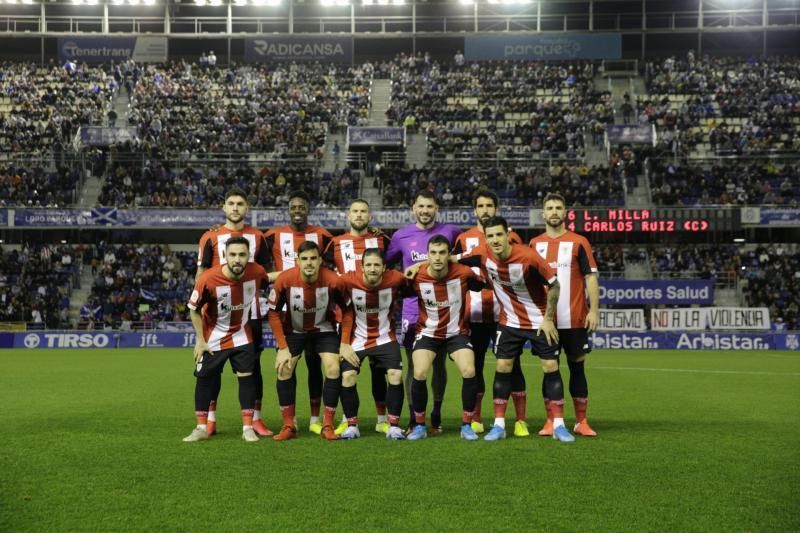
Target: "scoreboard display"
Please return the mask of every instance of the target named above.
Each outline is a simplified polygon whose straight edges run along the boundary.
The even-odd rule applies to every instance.
[[[667,208],[640,209],[614,208],[602,209],[601,208],[568,209],[565,223],[569,230],[579,233],[615,233],[619,234],[640,233],[653,235],[668,234],[693,234],[737,230],[740,226],[738,210],[701,208],[694,209],[680,208],[675,209]]]

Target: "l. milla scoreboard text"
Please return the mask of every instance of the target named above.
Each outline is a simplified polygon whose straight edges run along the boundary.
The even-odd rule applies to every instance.
[[[589,208],[567,210],[566,224],[568,229],[580,233],[640,233],[657,234],[680,233],[700,233],[716,231],[729,231],[738,229],[740,225],[738,211],[726,209],[710,209],[706,208],[688,209],[684,208],[676,209],[665,208],[647,209],[605,209]]]

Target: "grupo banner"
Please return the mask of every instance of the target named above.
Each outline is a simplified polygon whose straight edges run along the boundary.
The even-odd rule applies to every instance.
[[[594,349],[668,349],[691,350],[800,350],[800,333],[794,332],[787,333],[675,332],[643,332],[605,331],[592,334],[591,341]],[[187,350],[187,358],[196,341],[193,333],[168,332],[102,332],[64,331],[58,332],[18,333],[0,332],[0,348],[41,349],[62,349],[66,348],[99,349],[118,348],[149,349],[181,348]],[[270,332],[265,332],[263,345],[267,348],[274,348],[274,338]]]
[[[464,56],[468,60],[499,60],[503,59],[522,60],[561,60],[584,59],[620,59],[622,55],[622,35],[617,33],[596,34],[513,35],[495,36],[465,36]]]
[[[651,309],[651,329],[655,331],[696,331],[709,329],[714,330],[770,330],[769,312],[768,308],[712,307],[713,308]]]
[[[206,229],[216,224],[224,223],[224,216],[221,210],[165,209],[143,209],[130,210],[111,208],[71,209],[42,209],[16,209],[0,210],[0,226],[37,227],[96,226],[127,226],[133,228],[151,228],[166,227]],[[395,229],[415,222],[412,210],[405,208],[373,210],[371,223],[381,228]],[[289,223],[286,208],[275,209],[252,209],[247,223],[264,230]],[[309,216],[309,223],[330,229],[347,228],[347,209],[313,209]],[[440,209],[437,217],[438,221],[466,228],[476,224],[473,209]],[[513,228],[524,228],[533,226],[531,210],[525,208],[505,209],[501,213]]]
[[[646,330],[645,316],[643,309],[626,309],[622,310],[610,309],[600,309],[600,317],[599,331],[642,331]]]
[[[79,63],[103,63],[111,61],[122,61],[130,59],[140,63],[162,63],[167,61],[167,37],[59,37],[58,44],[59,61],[73,60]]]
[[[606,136],[610,144],[644,144],[653,145],[656,138],[655,125],[606,125]]]
[[[694,304],[708,305],[713,303],[713,282],[709,280],[604,280],[600,286],[600,303],[607,305],[690,305]]]
[[[136,127],[112,127],[90,126],[79,127],[78,140],[81,146],[109,146],[126,142],[133,142],[136,138]]]
[[[339,63],[351,63],[353,59],[353,41],[352,37],[337,36],[303,37],[288,36],[284,37],[271,37],[245,38],[245,62],[291,61],[319,61]]]

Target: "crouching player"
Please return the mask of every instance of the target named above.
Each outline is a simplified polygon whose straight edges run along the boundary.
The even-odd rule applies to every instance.
[[[256,379],[254,373],[256,362],[253,333],[249,319],[251,306],[258,298],[260,290],[268,288],[268,274],[262,266],[248,262],[250,257],[249,242],[244,236],[231,237],[225,244],[225,264],[214,266],[205,271],[198,279],[188,304],[196,337],[196,341],[193,354],[196,365],[195,407],[197,426],[183,441],[192,442],[208,439],[208,416],[209,406],[214,397],[214,382],[218,380],[226,361],[230,360],[239,382],[239,397],[242,413],[243,431],[242,436],[248,443],[260,440],[253,429],[253,419],[257,393]]]
[[[368,248],[363,253],[363,270],[348,273],[340,277],[351,304],[344,310],[341,332],[340,355],[344,358],[341,364],[342,376],[341,400],[348,426],[340,436],[344,439],[351,439],[360,437],[358,419],[359,399],[356,384],[361,362],[369,356],[372,367],[386,371],[389,383],[386,398],[389,428],[385,437],[399,441],[405,438],[399,424],[404,396],[402,377],[402,362],[399,343],[396,338],[395,310],[401,293],[407,290],[408,284],[402,273],[392,270],[386,271],[383,251],[377,248]]]

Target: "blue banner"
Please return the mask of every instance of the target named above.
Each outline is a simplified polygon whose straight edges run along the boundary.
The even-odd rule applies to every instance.
[[[400,147],[405,146],[405,128],[399,127],[351,127],[347,128],[347,146],[387,146]]]
[[[655,332],[651,333],[623,332],[606,332],[592,334],[592,346],[597,349],[666,349],[689,350],[734,350],[738,351],[753,350],[798,350],[800,346],[797,334],[766,333],[705,333]]]
[[[773,333],[647,332],[597,332],[592,335],[592,346],[596,349],[631,349],[635,350],[666,349],[689,350],[781,350],[800,351],[800,333]],[[186,348],[187,352],[193,348],[195,341],[194,333],[184,332],[74,332],[46,332],[0,333],[0,348],[51,349],[78,348]],[[268,330],[264,335],[264,347],[275,348],[274,337]]]
[[[167,58],[167,39],[163,37],[60,37],[57,44],[59,61],[64,62],[69,59],[79,63],[103,63],[111,61],[120,62],[130,58],[138,62],[153,63],[165,62]]]
[[[800,209],[770,208],[760,208],[760,224],[764,226],[783,227],[795,227],[800,226]]]
[[[600,284],[600,303],[607,305],[621,304],[626,305],[642,304],[655,305],[689,305],[696,304],[713,305],[713,282],[709,280],[603,280]]]
[[[611,124],[606,126],[606,133],[609,143],[614,144],[646,144],[653,145],[655,137],[653,125],[613,125]]]
[[[339,63],[352,63],[353,57],[353,37],[334,36],[306,37],[284,36],[286,37],[264,37],[245,39],[245,62],[293,61],[315,61]]]
[[[9,210],[7,209],[0,209],[0,226],[8,226],[9,224]]]
[[[600,34],[509,35],[501,36],[465,36],[465,58],[470,61],[481,60],[562,60],[585,59],[620,59],[622,55],[622,36],[617,33],[604,33]]]
[[[81,145],[86,146],[108,146],[136,140],[136,127],[112,127],[90,126],[86,126],[79,129],[78,139]]]
[[[88,227],[127,226],[140,228],[159,227],[182,228],[208,228],[216,224],[224,223],[224,217],[219,210],[161,209],[122,210],[115,208],[93,208],[84,210],[78,209],[15,209],[13,221],[15,226],[24,227],[43,227],[76,226]]]

